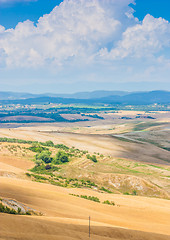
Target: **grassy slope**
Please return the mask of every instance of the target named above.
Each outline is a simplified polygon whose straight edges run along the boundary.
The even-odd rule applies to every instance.
[[[66,180],[73,179],[78,179],[81,185],[81,179],[88,180],[97,184],[97,188],[98,190],[103,187],[110,190],[115,193],[126,193],[133,194],[134,191],[139,195],[161,197],[168,198],[167,193],[162,189],[168,190],[168,184],[170,171],[170,167],[150,164],[144,164],[130,160],[126,159],[115,158],[108,156],[97,156],[98,162],[94,163],[90,160],[86,158],[86,154],[81,157],[73,157],[69,163],[69,164],[60,165],[60,169],[55,173],[56,177],[55,176],[51,178],[49,175],[43,174],[41,176],[51,180],[55,180],[57,176],[61,175],[67,179],[58,179],[61,184],[65,186]],[[0,146],[0,161],[1,171],[0,175],[5,175],[9,174],[10,176],[18,174],[25,178],[22,172],[30,169],[34,166],[34,162],[30,161],[34,159],[35,154],[27,149],[29,145],[20,144],[2,143]],[[74,180],[69,183],[67,187],[72,187],[78,182]],[[52,147],[50,150],[53,151],[53,155],[58,151]],[[35,180],[33,176],[32,180]],[[45,179],[43,182],[47,182]],[[41,175],[38,173],[39,177]]]

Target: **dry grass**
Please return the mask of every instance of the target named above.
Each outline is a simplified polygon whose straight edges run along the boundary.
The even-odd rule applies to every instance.
[[[170,217],[169,201],[165,200],[148,198],[106,194],[96,193],[94,191],[82,189],[67,189],[44,184],[21,180],[17,179],[1,178],[1,195],[4,197],[12,198],[25,204],[45,214],[45,216],[39,217],[16,217],[14,222],[13,217],[1,215],[0,221],[1,227],[1,235],[6,236],[7,239],[12,236],[14,240],[18,235],[18,239],[22,239],[22,237],[25,233],[25,239],[33,239],[31,234],[35,234],[34,237],[40,236],[44,237],[48,235],[52,237],[56,237],[61,234],[62,238],[60,239],[67,239],[65,231],[68,231],[68,233],[72,239],[81,239],[80,236],[82,227],[84,224],[84,237],[87,238],[88,226],[88,216],[90,215],[92,219],[92,227],[95,239],[105,239],[104,237],[115,239],[111,232],[114,234],[114,230],[106,227],[120,227],[147,232],[153,232],[161,234],[170,234],[168,221]],[[111,206],[93,202],[87,200],[74,197],[69,195],[69,193],[95,196],[101,199],[102,201],[107,199],[116,203],[116,206]],[[139,236],[144,239],[145,234],[140,233],[135,236],[135,232],[127,231],[126,234],[132,234],[133,238],[137,240]],[[119,239],[126,239],[121,229],[115,229],[115,231],[120,231]],[[67,226],[67,230],[62,228],[59,232],[54,230],[55,226],[57,228],[62,225]],[[97,231],[97,228],[93,228],[93,226],[105,226],[102,231]],[[147,239],[153,239],[152,235],[146,234]],[[156,239],[166,239],[166,236],[159,237]],[[72,227],[76,227],[76,231],[71,231]]]
[[[169,221],[170,217],[170,204],[169,200],[148,197],[136,196],[129,196],[121,194],[111,194],[103,193],[90,189],[63,188],[43,183],[33,182],[25,176],[26,170],[32,168],[34,165],[33,159],[35,154],[25,148],[30,145],[20,144],[0,143],[0,197],[14,199],[44,214],[44,216],[16,216],[0,214],[0,239],[10,240],[61,239],[65,240],[88,239],[88,217],[91,216],[92,220],[91,239],[98,240],[107,240],[111,239],[116,240],[168,240],[170,235]],[[166,192],[170,192],[169,163],[169,152],[150,142],[141,140],[145,143],[136,142],[142,138],[149,140],[160,142],[163,135],[164,141],[164,145],[168,146],[168,139],[167,128],[170,126],[164,122],[167,121],[167,113],[159,113],[153,115],[163,124],[148,127],[148,120],[146,120],[146,132],[133,133],[131,132],[139,122],[129,121],[125,121],[118,119],[121,116],[128,115],[128,112],[119,112],[116,119],[113,123],[113,114],[110,114],[105,121],[84,122],[77,124],[70,123],[36,125],[34,126],[12,129],[0,129],[0,137],[9,137],[28,140],[39,141],[43,141],[52,140],[55,144],[62,143],[71,147],[73,146],[83,150],[88,150],[91,154],[95,152],[105,155],[102,157],[98,157],[98,163],[93,163],[84,156],[81,158],[75,158],[68,164],[61,166],[60,174],[69,178],[89,179],[102,186],[111,188],[115,192],[120,192],[130,191],[137,186],[146,190],[145,193],[138,192],[139,195],[167,197]],[[98,197],[101,203],[97,203],[69,195],[71,194],[93,196]],[[121,134],[128,133],[130,138],[135,141],[127,139],[124,141],[108,134]],[[116,205],[112,206],[101,204],[106,200],[113,201]]]

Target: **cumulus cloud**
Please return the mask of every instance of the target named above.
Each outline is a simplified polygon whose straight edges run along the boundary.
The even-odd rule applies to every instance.
[[[141,23],[139,23],[131,27],[128,27],[124,33],[122,34],[122,38],[123,39],[118,42],[116,47],[111,50],[110,52],[105,48],[100,51],[100,55],[107,58],[114,59],[120,59],[128,57],[134,57],[138,58],[145,57],[151,57],[156,53],[157,53],[166,48],[170,48],[170,23],[164,19],[162,18],[155,18],[152,16],[148,14]]]
[[[55,69],[66,65],[75,66],[79,64],[85,65],[92,64],[107,64],[107,59],[113,68],[119,65],[115,60],[122,60],[132,58],[140,59],[145,58],[152,58],[152,64],[162,63],[169,60],[162,56],[164,50],[170,47],[170,23],[162,18],[155,18],[148,14],[141,22],[133,16],[133,10],[129,5],[133,0],[68,0],[64,0],[60,5],[54,8],[52,12],[41,17],[36,24],[28,20],[24,22],[20,22],[14,29],[6,29],[0,25],[0,66],[8,68],[32,68],[37,69],[42,67]],[[146,66],[150,69],[155,69],[154,67]]]
[[[36,67],[44,65],[61,65],[65,62],[72,60],[72,61],[81,58],[88,62],[103,46],[113,45],[115,41],[117,41],[127,26],[132,25],[135,20],[128,16],[132,10],[128,5],[134,1],[132,0],[121,0],[118,4],[117,0],[66,0],[54,9],[51,13],[41,17],[36,25],[29,20],[18,24],[15,29],[9,29],[5,30],[1,25],[0,30],[0,49],[5,52],[5,62],[8,67],[17,67],[31,66]]]

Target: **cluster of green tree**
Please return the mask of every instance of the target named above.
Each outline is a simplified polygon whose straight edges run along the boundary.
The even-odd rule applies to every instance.
[[[100,187],[93,182],[89,180],[80,179],[74,178],[68,178],[58,175],[60,176],[56,176],[54,173],[54,171],[58,171],[60,169],[56,166],[52,165],[43,165],[43,164],[39,166],[35,166],[31,171],[36,174],[25,173],[29,177],[33,177],[34,180],[40,182],[46,181],[54,185],[60,186],[62,187],[81,188],[91,188],[95,187],[97,190]],[[37,174],[44,174],[45,176],[46,177],[39,175]],[[46,167],[48,166],[51,168],[46,170]],[[50,178],[46,176],[49,175],[50,177]]]
[[[44,173],[43,171],[48,168],[48,170],[54,170],[54,166],[49,165],[47,166],[43,165],[44,164],[62,164],[68,162],[70,156],[75,156],[80,157],[84,154],[88,153],[88,151],[82,151],[73,147],[71,148],[63,144],[58,144],[56,145],[51,141],[50,140],[45,142],[31,141],[13,138],[0,138],[0,142],[20,143],[27,144],[32,144],[32,146],[28,148],[30,150],[37,153],[35,157],[36,159],[36,167],[35,165],[36,171],[40,173],[40,171]],[[49,152],[49,147],[52,147],[60,150],[56,155],[55,157],[51,157],[52,152],[50,150]],[[92,158],[90,157],[91,160],[96,161],[95,156],[92,156]],[[41,166],[43,169],[40,169],[40,165],[42,165],[43,166]]]
[[[33,172],[40,174],[50,175],[51,177],[54,176],[53,172],[58,171],[60,168],[51,164],[46,164],[48,165],[42,164],[42,162],[39,163],[37,163],[36,166],[35,166],[30,170]]]
[[[49,112],[47,114],[44,110],[43,112],[39,112],[34,114],[34,112],[31,113],[31,116],[41,117],[45,118],[49,119],[47,118],[54,120],[52,121],[61,122],[68,122],[68,120],[62,117],[59,113],[55,112],[55,113],[47,111]]]
[[[100,203],[100,201],[98,197],[91,196],[83,195],[69,194],[71,195],[82,198],[85,198],[83,199],[94,201]]]
[[[115,204],[112,200],[111,202],[108,200],[106,200],[102,203],[104,204],[113,205],[114,207]]]
[[[76,105],[72,107],[65,107],[64,105],[59,107],[51,108],[47,106],[49,105],[50,104],[45,105],[48,107],[45,108],[44,109],[44,105],[38,107],[37,109],[36,107],[32,108],[32,106],[24,108],[26,106],[22,104],[20,109],[17,108],[16,110],[15,105],[14,105],[13,109],[2,111],[0,113],[0,117],[8,117],[21,115],[22,116],[34,116],[38,117],[49,118],[51,122],[52,120],[52,119],[56,121],[65,122],[72,122],[72,120],[68,120],[63,118],[61,115],[62,114],[73,114],[96,113],[103,111],[113,110],[116,109],[112,107],[94,106],[80,107]]]
[[[58,153],[57,153],[55,158],[54,159],[54,164],[60,164],[69,162],[68,154],[65,152],[61,150],[59,150]]]
[[[82,114],[80,115],[93,118],[100,119],[102,119],[100,120],[104,119],[104,118],[96,114]]]
[[[6,206],[4,206],[1,202],[0,205],[0,212],[3,213],[21,215],[31,215],[31,214],[28,210],[25,214],[21,212],[21,208],[18,208],[18,211],[15,210]]]
[[[43,118],[43,120],[39,119],[35,119],[27,120],[22,119],[18,120],[14,119],[1,119],[0,117],[0,122],[3,123],[23,123],[40,122],[73,122],[86,121],[90,121],[87,119],[81,119],[69,120],[62,117],[59,113],[55,112],[49,112],[48,110],[48,113],[44,111],[40,110],[40,112],[34,113],[36,112],[31,111],[33,112],[28,111],[24,112],[20,111],[14,111],[13,113],[9,112],[8,112],[5,114],[1,114],[2,117],[22,116],[37,117]],[[67,113],[68,115],[68,112]]]
[[[64,118],[58,113],[57,112],[55,113],[46,113],[45,110],[40,110],[35,112],[35,111],[30,109],[29,111],[25,110],[26,111],[20,110],[19,110],[11,112],[12,111],[5,113],[7,114],[2,114],[3,117],[20,116],[26,116],[39,117],[46,118],[46,122],[66,122],[70,121]],[[40,121],[34,120],[16,120],[10,119],[12,120],[0,120],[2,122],[21,122],[25,123],[30,122],[41,122],[41,119]]]
[[[27,144],[38,143],[38,141],[32,141],[19,139],[13,138],[9,138],[3,137],[5,138],[0,138],[0,142],[4,142],[15,143]]]
[[[92,155],[88,154],[87,155],[88,151],[82,151],[73,147],[71,148],[63,144],[56,144],[56,145],[51,141],[49,139],[49,141],[37,143],[38,142],[33,143],[31,147],[29,147],[29,150],[39,153],[36,156],[36,160],[41,160],[46,163],[50,163],[52,162],[55,164],[61,164],[67,162],[68,162],[68,158],[73,156],[77,156],[81,157],[83,154],[87,154],[86,157],[94,162],[98,162],[97,161],[96,155]],[[48,150],[50,149],[45,147],[53,147],[57,149],[61,149],[56,156],[55,159],[51,157],[51,152]]]
[[[50,180],[48,178],[40,175],[34,174],[30,174],[30,176],[34,177],[36,180],[40,180],[46,181]],[[42,181],[40,181],[40,182],[41,182]]]
[[[5,138],[0,138],[0,142],[18,143],[23,144],[32,144],[32,146],[28,148],[30,150],[34,152],[40,153],[41,152],[46,150],[50,150],[47,148],[42,148],[45,147],[53,147],[57,149],[61,149],[68,153],[69,156],[74,156],[78,154],[81,154],[79,155],[80,157],[84,154],[88,153],[88,151],[84,151],[74,148],[75,147],[70,148],[67,146],[63,144],[56,144],[56,145],[51,141],[50,140],[45,142],[32,141],[28,140],[19,139],[13,138],[9,138],[3,137]]]
[[[69,149],[69,147],[63,144],[58,144],[54,146],[56,147],[54,148],[64,149],[62,150],[68,151]]]
[[[125,191],[124,195],[132,195],[136,196],[137,195],[137,191],[135,190],[134,189],[132,193],[126,192]]]
[[[86,155],[87,159],[89,159],[96,163],[97,161],[96,155],[92,155],[88,154]]]
[[[67,146],[63,144],[59,144],[55,145],[54,144],[53,142],[49,140],[50,141],[42,142],[34,141],[19,139],[13,138],[9,138],[3,137],[5,138],[0,138],[0,142],[18,143],[28,144],[32,144],[32,145],[29,149],[34,152],[41,152],[41,150],[47,150],[46,148],[42,149],[42,146],[49,147],[53,147],[58,149],[69,150],[69,146],[68,148]]]
[[[70,195],[82,198],[85,198],[83,199],[94,201],[100,203],[100,201],[98,197],[83,195],[70,194]],[[112,200],[111,203],[109,200],[105,200],[105,201],[101,203],[110,205],[115,206],[115,204]]]
[[[34,152],[41,153],[43,151],[48,151],[49,149],[45,147],[42,146],[42,145],[35,143],[33,143],[31,147],[27,148],[30,150]]]
[[[103,187],[101,187],[100,190],[108,193],[114,193],[108,189],[107,189]]]
[[[47,164],[52,163],[56,165],[58,164],[62,164],[68,162],[69,162],[68,154],[64,151],[60,150],[58,151],[55,157],[51,157],[52,152],[47,150],[36,154],[35,159],[36,157],[36,164],[38,165],[42,165],[40,164],[45,163]]]

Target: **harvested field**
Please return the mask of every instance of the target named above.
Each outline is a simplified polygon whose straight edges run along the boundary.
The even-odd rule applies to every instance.
[[[170,215],[170,203],[169,199],[170,187],[169,169],[170,164],[169,151],[169,123],[167,119],[137,121],[118,119],[126,114],[121,112],[117,118],[112,122],[113,115],[104,120],[76,123],[65,123],[33,125],[16,128],[0,128],[0,138],[4,137],[43,142],[51,140],[56,144],[63,144],[73,149],[88,150],[89,155],[96,154],[98,161],[95,163],[90,160],[80,151],[80,157],[72,157],[71,162],[58,166],[61,168],[53,175],[40,175],[44,181],[31,177],[32,172],[27,171],[35,166],[35,153],[29,150],[30,144],[4,142],[0,143],[0,198],[11,200],[43,214],[40,216],[23,216],[0,213],[0,239],[11,240],[57,239],[61,240],[82,239],[88,239],[88,219],[91,215],[91,239],[98,240],[166,240],[170,239],[170,227],[169,223]],[[95,187],[77,187],[73,185],[76,181],[81,183],[82,179],[95,182]],[[47,180],[56,178],[63,184],[68,181],[67,187],[61,187],[50,184]],[[100,200],[99,202],[91,201],[78,196],[87,196],[91,196]],[[50,148],[53,157],[58,150]],[[115,206],[102,203],[105,202],[114,202]],[[155,118],[159,118],[159,113],[153,114]],[[110,189],[113,193],[108,193],[106,189]],[[133,130],[138,127],[139,131]],[[60,174],[62,178],[57,178]]]
[[[169,239],[168,235],[170,234],[169,227],[170,209],[168,200],[157,199],[138,197],[114,195],[94,193],[94,191],[79,189],[70,190],[61,188],[33,182],[25,181],[17,179],[1,178],[1,195],[4,197],[13,198],[45,214],[45,216],[38,217],[28,216],[12,216],[1,214],[0,220],[1,228],[0,239],[34,239],[38,237],[42,237],[45,239],[84,239],[88,238],[88,216],[90,215],[92,219],[92,237],[95,239],[127,239],[128,236],[135,240],[142,239],[150,240],[151,239]],[[94,195],[103,199],[115,200],[116,206],[109,206],[68,195],[70,193]],[[21,225],[21,229],[17,227]],[[136,230],[142,232],[131,231]],[[66,229],[61,227],[61,226],[66,227]],[[11,223],[9,228],[9,223]],[[83,236],[81,235],[83,231]]]

